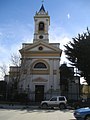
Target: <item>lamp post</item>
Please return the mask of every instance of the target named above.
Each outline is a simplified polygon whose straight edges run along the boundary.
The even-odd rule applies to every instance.
[[[51,98],[52,96],[52,88],[53,86],[51,84]]]
[[[75,81],[76,87],[76,91],[77,99],[78,101],[79,89],[79,80],[77,76],[76,77]]]
[[[28,83],[26,91],[27,95],[28,99],[29,98],[29,94],[30,90],[29,85]]]
[[[79,78],[78,74],[77,61],[77,57],[75,60],[76,65],[75,70],[75,78],[76,90],[77,99],[78,101],[79,89]]]
[[[27,92],[29,97],[29,84],[27,87]]]

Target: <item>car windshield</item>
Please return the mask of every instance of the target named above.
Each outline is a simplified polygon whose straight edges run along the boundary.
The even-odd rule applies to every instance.
[[[57,101],[57,97],[54,97],[49,100],[51,101]]]

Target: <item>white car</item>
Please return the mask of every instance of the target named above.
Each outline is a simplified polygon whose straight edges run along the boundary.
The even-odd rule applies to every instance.
[[[50,107],[54,108],[55,107],[59,107],[61,109],[65,109],[67,106],[67,100],[65,96],[56,96],[52,97],[50,100],[46,101],[42,101],[40,106],[42,107],[40,108],[46,108]]]

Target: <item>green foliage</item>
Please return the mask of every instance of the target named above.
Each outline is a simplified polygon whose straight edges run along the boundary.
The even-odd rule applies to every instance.
[[[80,75],[84,77],[88,84],[90,85],[90,32],[87,27],[87,32],[82,34],[78,34],[78,37],[73,38],[73,41],[72,42],[68,42],[70,43],[65,45],[66,50],[65,48],[65,54],[67,55],[67,59],[71,62],[71,65],[76,66],[78,69],[79,70],[81,71]]]
[[[0,100],[5,100],[6,94],[6,89],[7,83],[4,81],[0,81]]]
[[[18,94],[15,94],[13,99],[15,99],[13,100],[19,102],[24,103],[28,101],[28,97],[27,93],[17,93]]]
[[[73,67],[69,67],[65,64],[67,63],[65,63],[61,65],[60,68],[60,80],[61,84],[68,84],[68,79],[73,79],[74,74],[74,70]]]

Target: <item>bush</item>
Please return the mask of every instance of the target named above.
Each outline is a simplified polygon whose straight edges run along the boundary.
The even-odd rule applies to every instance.
[[[14,99],[14,101],[22,103],[24,103],[28,102],[29,98],[28,99],[28,94],[26,93],[19,93],[15,95],[13,99]]]

